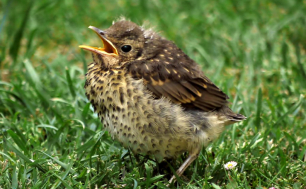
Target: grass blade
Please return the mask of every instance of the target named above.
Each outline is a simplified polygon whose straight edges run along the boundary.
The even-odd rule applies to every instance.
[[[73,97],[74,99],[76,96],[76,92],[75,92],[73,83],[69,72],[68,68],[65,69],[66,73],[66,76],[68,84],[69,89],[71,94]]]
[[[33,2],[35,1],[31,1],[28,5],[28,6],[23,16],[22,15],[23,19],[21,25],[22,26],[19,26],[17,31],[14,37],[14,40],[9,50],[9,52],[14,61],[15,60],[16,60],[18,56],[19,49],[21,45],[21,41],[23,37],[24,33],[26,30],[27,23],[30,17],[31,10],[33,6]],[[13,63],[12,65],[14,65]]]

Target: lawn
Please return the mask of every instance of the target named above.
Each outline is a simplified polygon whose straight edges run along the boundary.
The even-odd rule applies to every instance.
[[[91,25],[101,28],[107,28],[122,15],[137,23],[152,27],[163,36],[173,41],[187,54],[201,65],[205,74],[230,97],[230,108],[249,117],[246,121],[227,127],[226,131],[215,141],[202,151],[199,157],[187,170],[182,178],[171,188],[258,188],[306,188],[306,105],[305,101],[306,85],[306,1],[269,0],[265,1],[255,0],[249,1],[233,0],[229,1],[165,0],[142,1],[138,0],[89,1],[55,0],[34,1],[28,0],[22,1],[2,0],[0,4],[0,170],[0,188],[167,188],[167,182],[172,173],[168,168],[176,169],[187,154],[170,164],[164,163],[166,168],[157,165],[155,161],[141,156],[137,158],[117,142],[112,140],[97,118],[85,96],[84,85],[87,66],[91,61],[91,54],[78,48],[80,44],[102,46],[101,42],[93,32],[86,27]],[[233,170],[226,170],[223,165],[230,161],[238,162]]]

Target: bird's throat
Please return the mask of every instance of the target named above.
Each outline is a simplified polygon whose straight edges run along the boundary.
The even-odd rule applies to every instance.
[[[119,62],[119,57],[117,56],[112,55],[108,54],[102,54],[92,53],[93,61],[100,66],[101,69],[105,70],[113,68],[118,66]]]

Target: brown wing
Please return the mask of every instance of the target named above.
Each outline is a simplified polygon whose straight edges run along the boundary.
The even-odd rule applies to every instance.
[[[137,62],[132,63],[128,67],[128,71],[134,78],[143,79],[146,86],[157,98],[166,97],[170,99],[174,102],[180,104],[186,108],[197,108],[201,109],[205,111],[211,111],[219,108],[227,103],[228,96],[224,93],[206,77],[196,64],[191,59],[187,59],[188,64],[176,63],[170,63],[170,61],[165,62],[158,59],[153,59],[149,61]]]

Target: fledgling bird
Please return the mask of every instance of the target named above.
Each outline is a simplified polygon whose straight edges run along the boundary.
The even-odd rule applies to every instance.
[[[121,142],[124,147],[129,148],[134,152],[154,156],[159,162],[164,159],[175,158],[185,152],[189,152],[189,156],[179,168],[176,173],[180,177],[185,170],[198,156],[202,148],[218,137],[223,130],[225,126],[244,120],[245,116],[233,112],[228,106],[228,96],[223,92],[205,76],[198,64],[190,58],[172,42],[162,37],[151,29],[147,30],[130,21],[124,19],[113,23],[107,30],[101,30],[93,26],[89,26],[99,37],[103,43],[104,48],[81,45],[81,48],[92,52],[93,61],[88,67],[85,86],[87,96],[102,122],[113,138]],[[173,182],[176,176],[172,176],[169,182]]]

